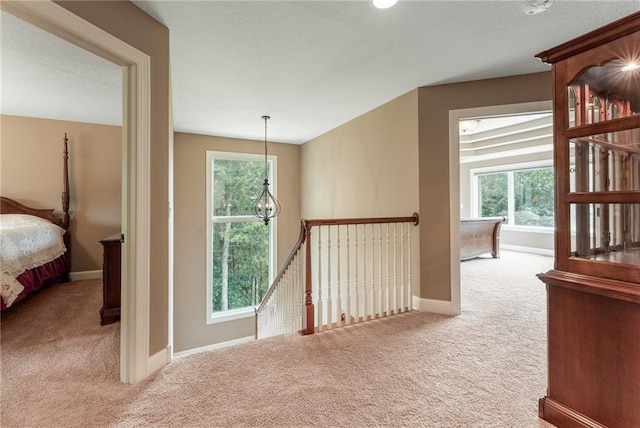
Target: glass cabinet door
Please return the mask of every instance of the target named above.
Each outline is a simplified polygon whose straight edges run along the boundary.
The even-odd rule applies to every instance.
[[[568,109],[569,127],[592,124],[614,119],[640,114],[640,58],[629,58],[628,60],[618,59],[607,62],[603,64],[590,67],[583,72],[568,86]]]
[[[612,59],[596,65],[584,67],[566,87],[566,128],[559,130],[565,147],[560,150],[568,150],[565,167],[568,191],[557,200],[564,210],[568,210],[568,242],[566,246],[569,258],[599,262],[618,263],[640,266],[640,58],[624,58],[621,50],[618,56],[611,51]]]

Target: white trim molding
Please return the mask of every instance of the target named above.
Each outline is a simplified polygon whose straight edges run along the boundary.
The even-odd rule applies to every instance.
[[[256,340],[254,336],[248,336],[236,339],[218,343],[201,347],[191,349],[179,352],[173,354],[175,358],[179,358],[194,354],[228,347],[250,342]]]
[[[128,383],[136,383],[148,376],[150,368],[155,368],[156,361],[166,361],[155,356],[149,359],[150,228],[150,81],[150,57],[142,52],[50,0],[42,1],[4,1],[0,3],[3,10],[58,37],[123,67],[123,201],[122,232],[126,235],[122,247],[124,262],[122,272],[121,345],[121,381]]]
[[[454,307],[453,303],[450,301],[439,300],[422,298],[414,295],[413,298],[413,309],[423,312],[427,312],[454,316],[460,314],[460,311]]]
[[[83,280],[90,279],[98,279],[102,278],[103,273],[102,270],[94,270],[90,271],[85,271],[71,272],[70,275],[70,279],[73,281]]]
[[[128,331],[121,335],[121,347],[123,355],[129,355],[131,359],[125,362],[121,357],[121,381],[135,384],[150,375],[147,365],[149,361],[150,242],[150,66],[150,58],[145,54],[136,63],[123,69],[124,114],[123,139],[129,143],[123,147],[123,183],[127,183],[122,192],[123,201],[122,230],[125,237],[122,249],[123,268],[122,273],[122,300],[121,309],[123,325]],[[141,116],[146,117],[146,121],[139,120]]]
[[[521,252],[540,255],[549,256],[553,257],[555,255],[555,251],[551,249],[547,249],[531,247],[515,245],[507,244],[501,244],[500,247],[501,249],[519,252]]]
[[[150,375],[161,369],[165,366],[171,362],[171,358],[172,352],[170,345],[155,354],[148,359],[147,368],[148,375]]]

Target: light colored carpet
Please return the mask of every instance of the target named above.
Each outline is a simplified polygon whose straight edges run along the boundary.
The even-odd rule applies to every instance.
[[[277,337],[180,358],[148,380],[134,386],[118,383],[118,324],[100,327],[98,313],[101,303],[100,281],[82,281],[48,287],[28,302],[2,316],[1,333],[2,394],[0,426],[5,427],[95,427],[314,426],[535,427],[551,426],[537,418],[537,400],[546,393],[546,322],[544,285],[533,276],[552,267],[553,259],[504,251],[501,260],[477,259],[462,263],[463,293],[463,314],[455,318],[416,312],[310,336]]]

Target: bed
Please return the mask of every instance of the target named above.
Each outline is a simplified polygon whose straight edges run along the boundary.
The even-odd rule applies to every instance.
[[[62,216],[54,215],[54,209],[39,209],[30,207],[8,197],[0,197],[0,309],[4,310],[23,300],[46,284],[69,280],[70,266],[69,199],[68,158],[68,139],[65,133],[63,155],[63,184],[62,201],[63,211]]]
[[[493,258],[499,258],[500,242],[500,232],[502,223],[507,221],[505,217],[487,217],[483,218],[460,219],[460,261],[466,260],[490,253]]]

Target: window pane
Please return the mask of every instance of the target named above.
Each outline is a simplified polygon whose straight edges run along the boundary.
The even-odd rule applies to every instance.
[[[515,225],[526,225],[552,227],[554,226],[554,183],[553,170],[550,168],[518,171],[514,171]]]
[[[269,285],[269,236],[271,228],[267,227],[261,222],[248,222],[244,223],[213,223],[213,308],[214,312],[247,307],[259,304]]]
[[[494,174],[486,174],[478,176],[479,198],[480,208],[479,206],[480,217],[507,216],[508,210],[508,182],[506,173],[496,173]]]
[[[262,190],[262,185],[265,173],[264,168],[264,162],[242,160],[214,159],[213,190],[213,216],[230,216],[252,215],[252,208],[255,200]]]

